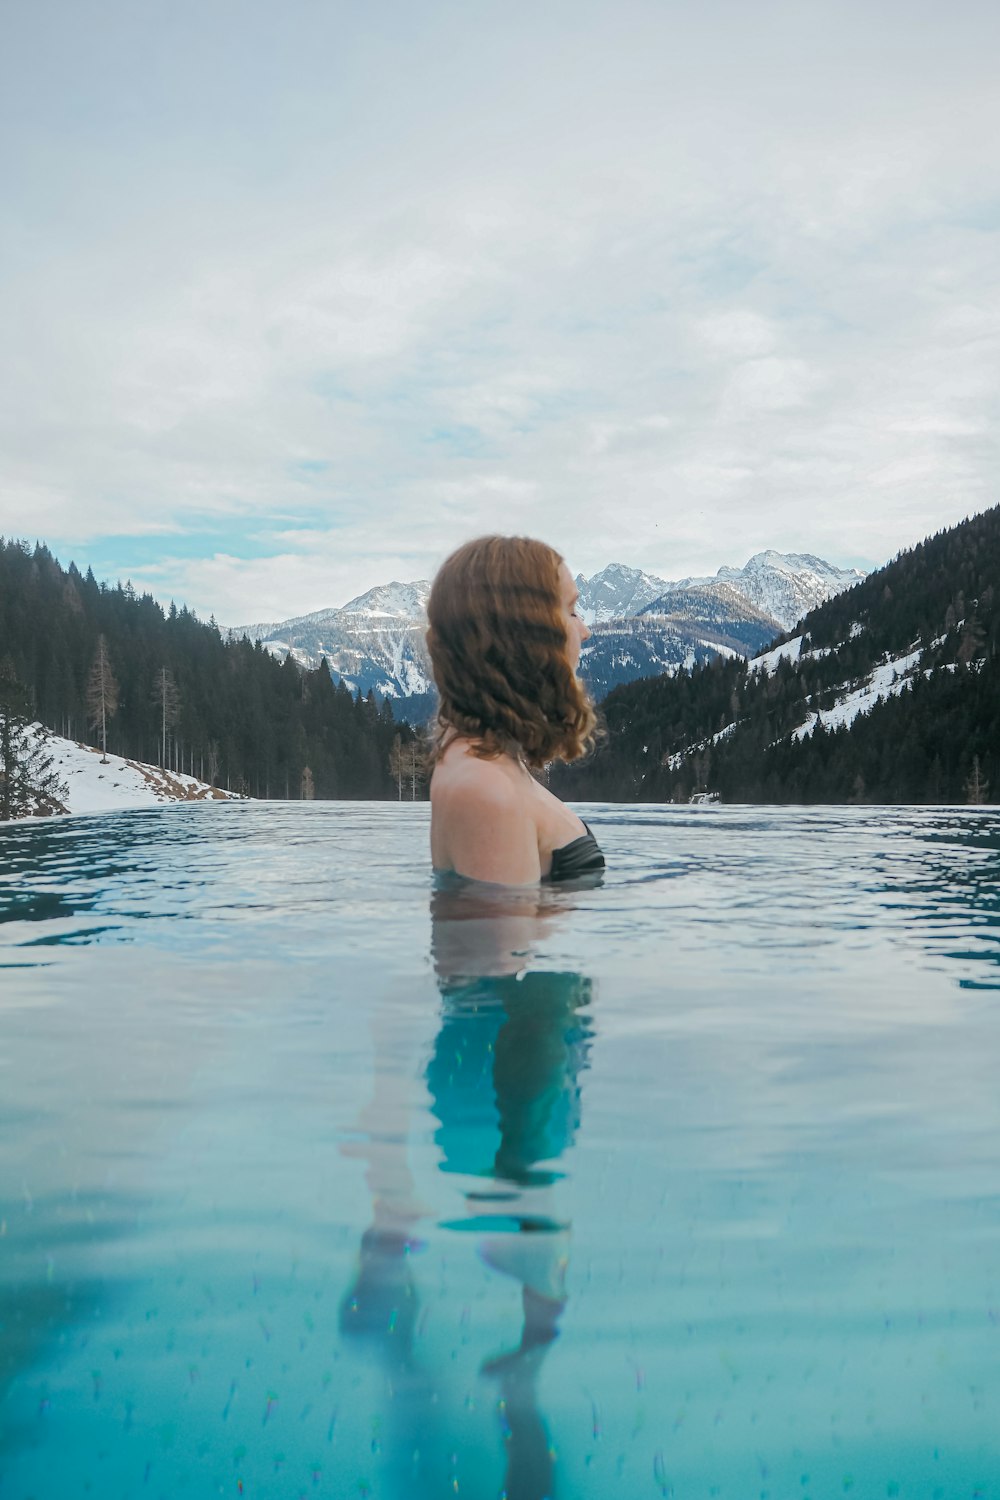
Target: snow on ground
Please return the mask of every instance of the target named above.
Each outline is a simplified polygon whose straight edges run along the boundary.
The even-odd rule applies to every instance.
[[[686,759],[691,755],[702,752],[711,746],[716,745],[733,733],[740,721],[736,720],[725,726],[710,738],[688,746],[682,751],[666,755],[662,759],[661,763],[673,771],[680,769]]]
[[[793,663],[798,661],[802,650],[803,636],[798,636],[754,658],[750,663],[750,670],[770,675],[775,670],[782,659],[786,659]]]
[[[869,711],[876,703],[903,692],[910,687],[923,653],[923,647],[887,662],[876,668],[860,688],[845,695],[832,708],[811,714],[805,723],[792,732],[791,739],[802,740],[811,735],[820,721],[825,729],[831,730],[850,725],[859,714]]]
[[[52,756],[53,768],[68,790],[61,801],[66,813],[92,813],[137,807],[148,807],[176,801],[231,800],[232,795],[216,787],[205,784],[192,776],[112,755],[103,763],[100,750],[44,731],[47,754]]]

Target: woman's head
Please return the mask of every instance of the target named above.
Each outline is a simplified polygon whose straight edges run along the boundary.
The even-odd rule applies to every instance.
[[[526,538],[487,536],[463,545],[444,562],[435,579],[428,604],[427,641],[440,698],[439,724],[442,735],[453,730],[478,742],[480,754],[519,753],[534,768],[554,758],[575,760],[589,748],[595,724],[593,709],[574,672],[581,643],[588,632],[572,612],[576,591],[569,571],[558,553],[544,543]]]

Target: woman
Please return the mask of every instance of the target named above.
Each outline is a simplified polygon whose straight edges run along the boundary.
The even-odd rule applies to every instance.
[[[431,787],[431,840],[434,871],[505,885],[524,885],[569,878],[603,868],[604,859],[587,825],[531,775],[555,757],[571,762],[584,754],[593,741],[594,712],[576,674],[581,646],[591,633],[576,611],[577,588],[565,561],[549,546],[531,539],[490,536],[466,544],[448,558],[436,576],[428,604],[427,641],[440,698]]]

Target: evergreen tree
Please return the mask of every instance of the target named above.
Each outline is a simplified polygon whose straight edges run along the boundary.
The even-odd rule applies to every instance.
[[[407,800],[416,801],[428,781],[429,751],[426,735],[423,731],[416,731],[404,724],[393,736],[389,751],[388,764],[396,789],[397,800],[403,800],[405,788]],[[389,715],[385,717],[385,724],[390,730],[396,725]]]

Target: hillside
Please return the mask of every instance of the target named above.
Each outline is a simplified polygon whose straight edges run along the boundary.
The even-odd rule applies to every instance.
[[[103,756],[97,748],[45,732],[43,746],[61,786],[56,808],[38,802],[31,811],[45,816],[51,813],[87,814],[158,806],[169,803],[232,800],[233,795],[189,775],[113,755]]]
[[[1000,507],[927,540],[807,615],[796,632],[750,663],[720,658],[705,666],[619,688],[603,702],[608,739],[584,765],[553,772],[552,784],[564,797],[676,802],[703,791],[732,802],[966,802],[1000,794],[1000,616],[994,582],[1000,574]]]

